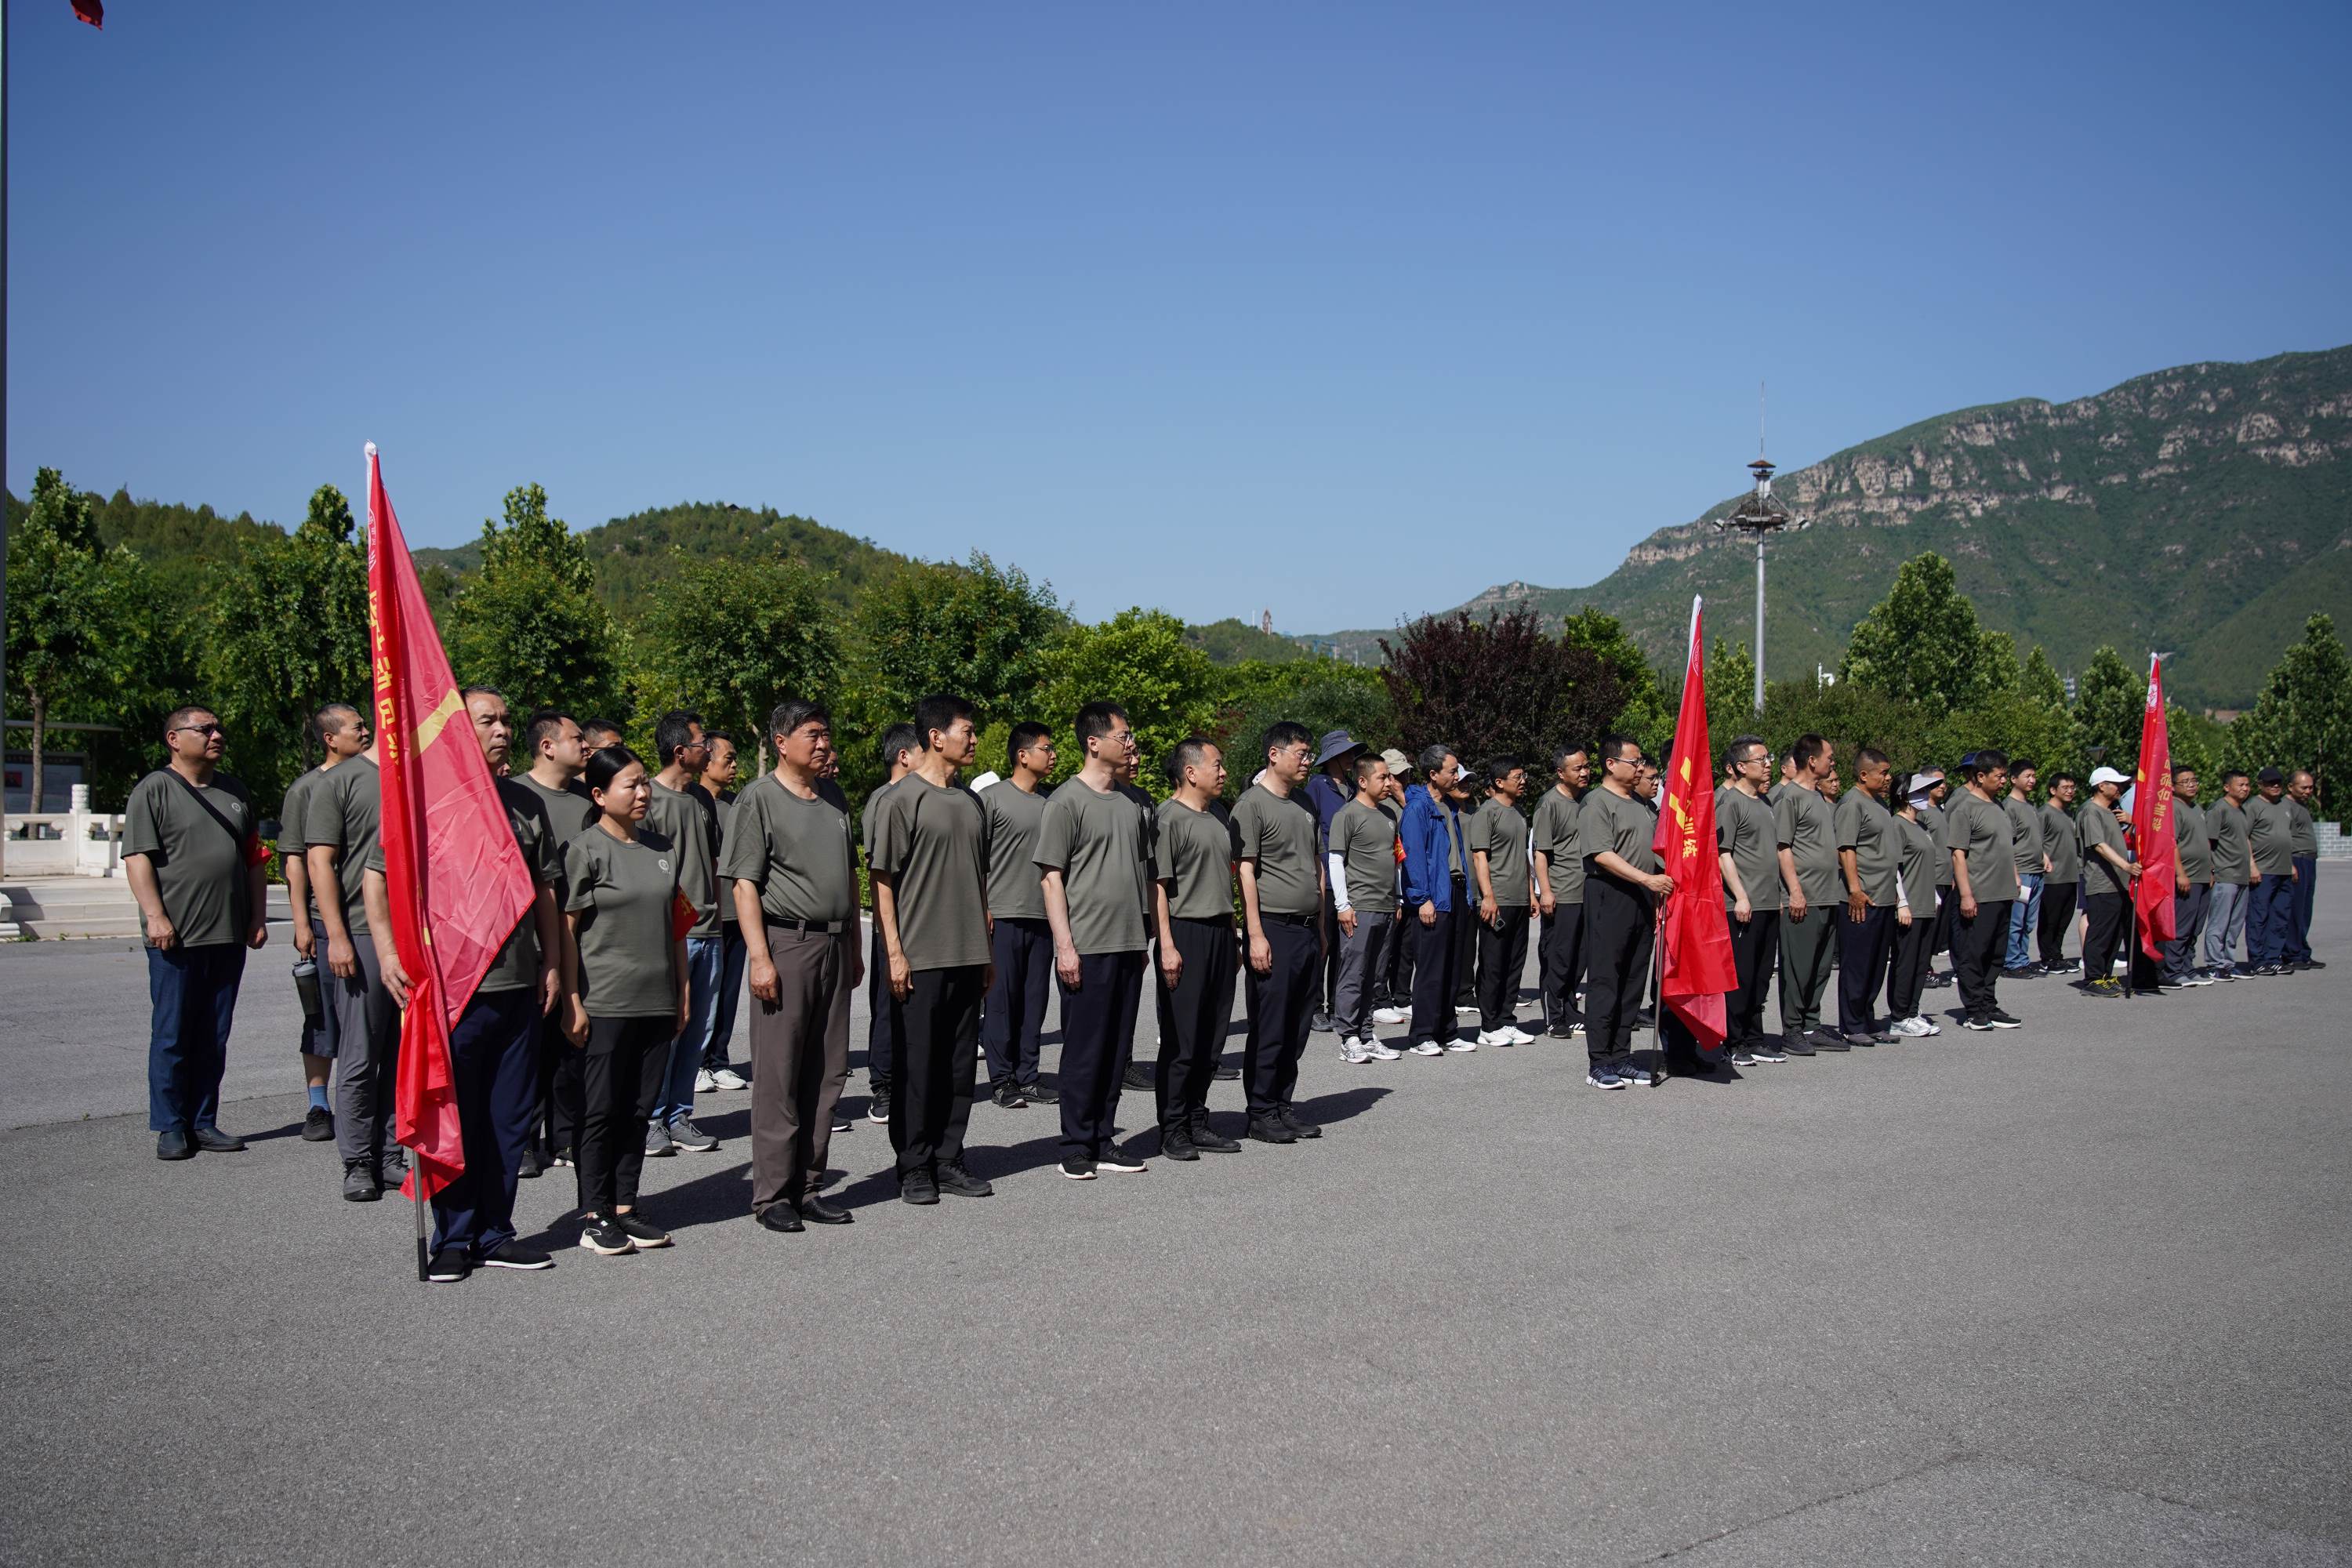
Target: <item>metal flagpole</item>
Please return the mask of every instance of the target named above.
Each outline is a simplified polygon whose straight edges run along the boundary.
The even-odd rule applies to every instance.
[[[1656,1055],[1656,1064],[1654,1069],[1653,1087],[1663,1084],[1668,1075],[1667,1056],[1663,1038],[1664,1011],[1663,1002],[1663,931],[1665,914],[1664,903],[1661,899],[1654,921],[1654,939],[1650,984],[1653,998],[1654,1046]]]

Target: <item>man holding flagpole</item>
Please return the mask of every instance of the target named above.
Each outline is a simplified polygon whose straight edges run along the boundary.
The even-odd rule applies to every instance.
[[[1721,885],[1720,847],[1706,724],[1700,601],[1695,597],[1681,708],[1662,786],[1652,848],[1664,883],[1658,931],[1659,1027],[1670,1068],[1690,1075],[1714,1067],[1728,1031],[1727,995],[1739,985]]]

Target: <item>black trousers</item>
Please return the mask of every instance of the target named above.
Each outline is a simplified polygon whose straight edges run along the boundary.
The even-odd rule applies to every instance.
[[[1250,1000],[1243,1072],[1251,1116],[1262,1116],[1291,1103],[1300,1058],[1307,1044],[1323,959],[1315,922],[1265,914],[1260,921],[1272,957],[1269,972],[1262,975],[1251,967],[1244,972]]]
[[[2200,939],[2210,908],[2211,883],[2204,882],[2193,883],[2189,893],[2179,892],[2177,881],[2174,900],[2176,936],[2165,943],[2166,961],[2162,968],[2165,984],[2179,984],[2199,967]]]
[[[1155,1090],[1158,1122],[1164,1130],[1185,1122],[1203,1109],[1229,1027],[1237,978],[1238,951],[1232,919],[1188,920],[1171,917],[1169,923],[1181,964],[1178,984],[1171,991],[1159,964],[1152,964],[1160,1042]]]
[[[449,1049],[465,1165],[462,1174],[431,1198],[435,1218],[434,1250],[458,1247],[478,1259],[515,1237],[512,1216],[520,1169],[533,1127],[538,1013],[536,988],[476,994],[450,1035]]]
[[[580,1206],[584,1211],[607,1217],[618,1207],[635,1207],[646,1152],[646,1127],[665,1079],[670,1045],[677,1031],[675,1013],[653,1016],[592,1018],[582,1062],[583,1109],[576,1152]]]
[[[913,971],[908,996],[890,998],[896,1055],[889,1081],[890,1133],[899,1175],[961,1162],[972,1103],[980,1008],[984,989],[985,965],[963,965]]]
[[[1047,1000],[1055,983],[1052,937],[1049,923],[1043,919],[998,918],[991,944],[995,978],[985,998],[980,1041],[986,1057],[992,1088],[1038,1082],[1041,1040]]]
[[[1476,909],[1467,882],[1457,876],[1452,879],[1452,903],[1457,918],[1454,930],[1454,990],[1450,1001],[1457,1007],[1475,1007],[1477,1004]]]
[[[1538,977],[1545,1019],[1549,1028],[1583,1021],[1576,998],[1576,987],[1584,971],[1583,938],[1584,909],[1580,894],[1579,902],[1556,904],[1554,914],[1543,918],[1538,943]]]
[[[1952,937],[1954,970],[1961,1001],[1969,1019],[1987,1021],[1998,1008],[1996,986],[2003,965],[2011,900],[1979,901],[1973,919],[1959,911],[1958,895],[1954,895]]]
[[[1479,958],[1479,1004],[1482,1030],[1492,1031],[1516,1023],[1519,984],[1527,957],[1528,909],[1498,905],[1496,921],[1491,924],[1482,920],[1475,921]]]
[[[1630,1055],[1639,1012],[1646,1001],[1648,974],[1654,942],[1654,923],[1650,894],[1589,868],[1586,886],[1587,1034],[1589,1058],[1595,1065],[1614,1063]]]
[[[1895,914],[1894,908],[1874,905],[1868,907],[1859,921],[1843,902],[1820,911],[1835,919],[1838,936],[1838,987],[1841,1032],[1848,1035],[1874,1033],[1876,994],[1886,975]]]
[[[1403,919],[1411,930],[1414,951],[1411,1031],[1414,1040],[1433,1039],[1442,1045],[1453,1039],[1455,1032],[1453,1007],[1456,990],[1458,942],[1454,928],[1456,921],[1467,924],[1472,917],[1461,908],[1436,910],[1433,924],[1423,925],[1417,906],[1408,906]]]
[[[561,1021],[562,1009],[560,1005],[551,1016],[541,1017],[537,1026],[536,1124],[548,1152],[575,1151],[583,1120],[584,1054],[565,1037]]]
[[[871,931],[867,968],[869,1035],[866,1062],[870,1094],[876,1099],[889,1100],[900,1030],[888,984],[887,953],[877,921]]]
[[[1130,1061],[1147,952],[1137,951],[1080,954],[1080,984],[1075,988],[1060,984],[1063,1042],[1059,1075],[1061,1144],[1065,1152],[1095,1159],[1111,1141],[1124,1075]]]
[[[2158,990],[2163,978],[2159,969],[2147,958],[2138,941],[2131,898],[2124,892],[2093,894],[2083,901],[2087,922],[2084,953],[2084,971],[2086,980],[2106,979],[2120,948],[2129,963],[2129,986],[2136,991]]]
[[[2053,879],[2048,879],[2042,890],[2038,918],[2038,951],[2041,963],[2053,967],[2062,961],[2063,945],[2076,911],[2079,884],[2072,879],[2061,885]]]
[[[1954,889],[1947,884],[1938,884],[1936,889],[1940,900],[1937,908],[1933,945],[1933,953],[1948,953],[1954,952],[1953,938],[1957,920],[1958,900]]]
[[[1745,924],[1734,920],[1728,921],[1737,979],[1737,988],[1727,995],[1727,1045],[1733,1047],[1754,1044],[1767,1035],[1765,1008],[1777,962],[1780,928],[1779,911],[1758,910]]]
[[[1893,1018],[1906,1018],[1918,1016],[1933,948],[1940,923],[1937,914],[1914,909],[1912,924],[1894,928],[1888,970],[1888,1006]]]

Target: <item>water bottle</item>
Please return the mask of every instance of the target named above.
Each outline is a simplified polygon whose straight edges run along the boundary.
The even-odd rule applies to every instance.
[[[299,957],[290,969],[306,1024],[312,1031],[321,1028],[325,1022],[325,1010],[317,963],[311,957]]]

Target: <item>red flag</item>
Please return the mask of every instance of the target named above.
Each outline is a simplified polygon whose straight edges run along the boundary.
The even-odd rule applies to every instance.
[[[102,31],[103,27],[103,11],[101,0],[72,0],[72,8],[78,18]]]
[[[1662,999],[1709,1050],[1720,1047],[1727,1034],[1725,994],[1737,986],[1735,961],[1726,917],[1718,859],[1712,771],[1705,704],[1701,601],[1695,598],[1680,713],[1664,780],[1664,793],[1654,845],[1664,870],[1675,883],[1660,913],[1658,945]]]
[[[2133,831],[2142,873],[2133,889],[2137,930],[2142,950],[2153,963],[2163,963],[2160,943],[2176,936],[2175,897],[2178,864],[2168,743],[2168,721],[2161,686],[2160,660],[2152,658],[2135,788]]]
[[[430,1196],[463,1172],[464,1164],[449,1048],[450,1032],[534,895],[530,879],[464,706],[381,477],[375,447],[368,445],[369,593],[375,720],[382,765],[381,843],[395,948],[413,987],[404,1016],[395,1089],[395,1131],[398,1142],[417,1152],[411,1177]]]

